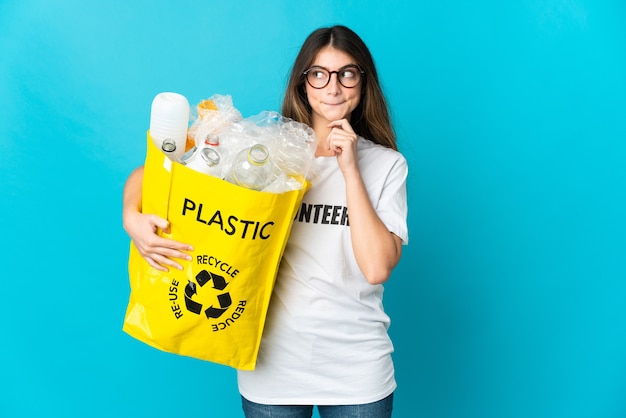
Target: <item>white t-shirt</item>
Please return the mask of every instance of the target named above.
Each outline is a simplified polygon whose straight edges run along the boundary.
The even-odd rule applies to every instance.
[[[317,161],[319,175],[305,196],[294,222],[279,270],[260,348],[256,369],[252,371],[238,371],[239,392],[250,401],[266,404],[357,404],[377,401],[392,393],[396,387],[392,358],[393,346],[387,332],[390,321],[382,306],[383,286],[369,284],[359,269],[352,249],[347,211],[345,182],[335,157],[319,157]],[[374,208],[389,230],[401,238],[404,244],[408,243],[406,181],[408,170],[405,158],[397,152],[359,137],[358,155],[361,174]]]

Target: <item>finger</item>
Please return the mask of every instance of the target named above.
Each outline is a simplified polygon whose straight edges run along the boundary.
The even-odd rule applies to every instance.
[[[161,266],[167,270],[166,266],[168,266],[182,271],[183,269],[182,265],[172,259],[173,258],[163,256],[159,254],[154,256],[153,260]]]
[[[176,251],[176,254],[181,254],[178,252],[185,251],[193,251],[194,249],[192,245],[178,241],[156,235],[155,235],[147,242],[147,246],[156,250],[159,249],[168,250],[166,251],[172,250]]]
[[[147,261],[149,265],[157,270],[164,272],[168,272],[170,270],[165,267],[159,264],[151,258],[147,257],[144,257],[146,261]]]
[[[343,143],[349,140],[349,134],[339,128],[334,127],[336,128],[332,128],[327,138],[328,149],[335,149]]]
[[[140,253],[144,258],[155,258],[160,257],[175,258],[182,259],[187,261],[191,261],[192,257],[188,253],[172,248],[168,246],[168,242],[165,242],[166,245],[161,246],[157,245],[148,243],[136,243],[136,246]]]
[[[344,118],[345,119],[342,119],[330,122],[328,125],[329,128],[340,128],[340,129],[350,133],[354,133],[353,129],[351,125],[348,120]]]
[[[162,253],[142,253],[140,252],[144,259],[153,267],[161,271],[168,271],[167,267],[171,267],[179,270],[183,270],[182,265],[174,260],[171,256],[166,256]]]
[[[348,133],[342,130],[336,129],[338,130],[333,129],[333,130],[329,136],[329,148],[335,151],[343,151],[354,146],[356,135]]]
[[[170,227],[169,221],[160,217],[156,215],[150,215],[150,216],[149,220],[152,225],[166,232],[167,233],[169,233],[169,225]]]
[[[152,249],[151,254],[157,255],[160,257],[164,257],[169,259],[174,258],[182,259],[187,261],[191,261],[192,257],[188,253],[184,252],[174,249],[166,247],[160,247]]]

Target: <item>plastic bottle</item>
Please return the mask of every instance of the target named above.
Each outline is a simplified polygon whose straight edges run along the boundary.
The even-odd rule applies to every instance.
[[[277,167],[281,169],[286,174],[292,176],[296,176],[300,175],[306,177],[315,157],[316,139],[314,131],[306,125],[295,121],[286,121],[281,127],[276,143],[276,148],[273,159]]]
[[[167,138],[162,141],[161,146],[162,151],[170,160],[181,163],[182,162],[178,155],[177,150],[177,146],[176,142],[172,139]]]
[[[169,140],[166,147],[169,151],[172,147],[169,141],[173,141],[175,148],[167,153],[173,160],[180,159],[185,152],[187,140],[187,131],[189,122],[190,110],[190,106],[186,97],[180,94],[171,92],[163,92],[156,95],[152,102],[150,121],[150,135],[158,148],[163,149],[163,145],[164,141]]]
[[[193,150],[184,155],[188,158],[183,157],[183,163],[192,169],[199,172],[217,177],[222,178],[222,159],[218,149],[219,142],[216,142],[216,138],[211,140],[207,139],[202,147],[194,147]]]
[[[261,190],[271,183],[275,177],[270,160],[269,151],[263,144],[256,144],[251,147],[244,149],[237,154],[232,164],[229,180],[233,183],[246,188],[254,190]]]

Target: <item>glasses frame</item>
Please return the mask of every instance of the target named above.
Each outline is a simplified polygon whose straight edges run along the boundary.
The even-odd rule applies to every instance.
[[[338,83],[345,88],[354,88],[358,86],[362,81],[365,74],[365,71],[361,69],[358,65],[354,64],[349,64],[342,67],[335,71],[331,71],[325,67],[317,65],[310,68],[303,72],[304,77],[307,83],[310,86],[315,89],[322,89],[328,86],[333,74],[336,74]],[[345,86],[340,79],[339,74],[346,69],[351,67],[356,68],[361,76],[358,82],[353,86]],[[328,78],[326,82],[323,86],[319,87],[313,86],[308,79],[308,73],[316,69],[321,69],[325,71],[329,74]]]

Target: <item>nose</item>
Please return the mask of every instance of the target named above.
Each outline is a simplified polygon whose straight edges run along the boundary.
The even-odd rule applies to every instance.
[[[328,88],[328,92],[332,94],[335,94],[341,91],[341,85],[339,81],[339,75],[337,71],[333,71],[329,73],[329,82],[327,88]],[[335,75],[334,81],[333,79],[333,75]]]

